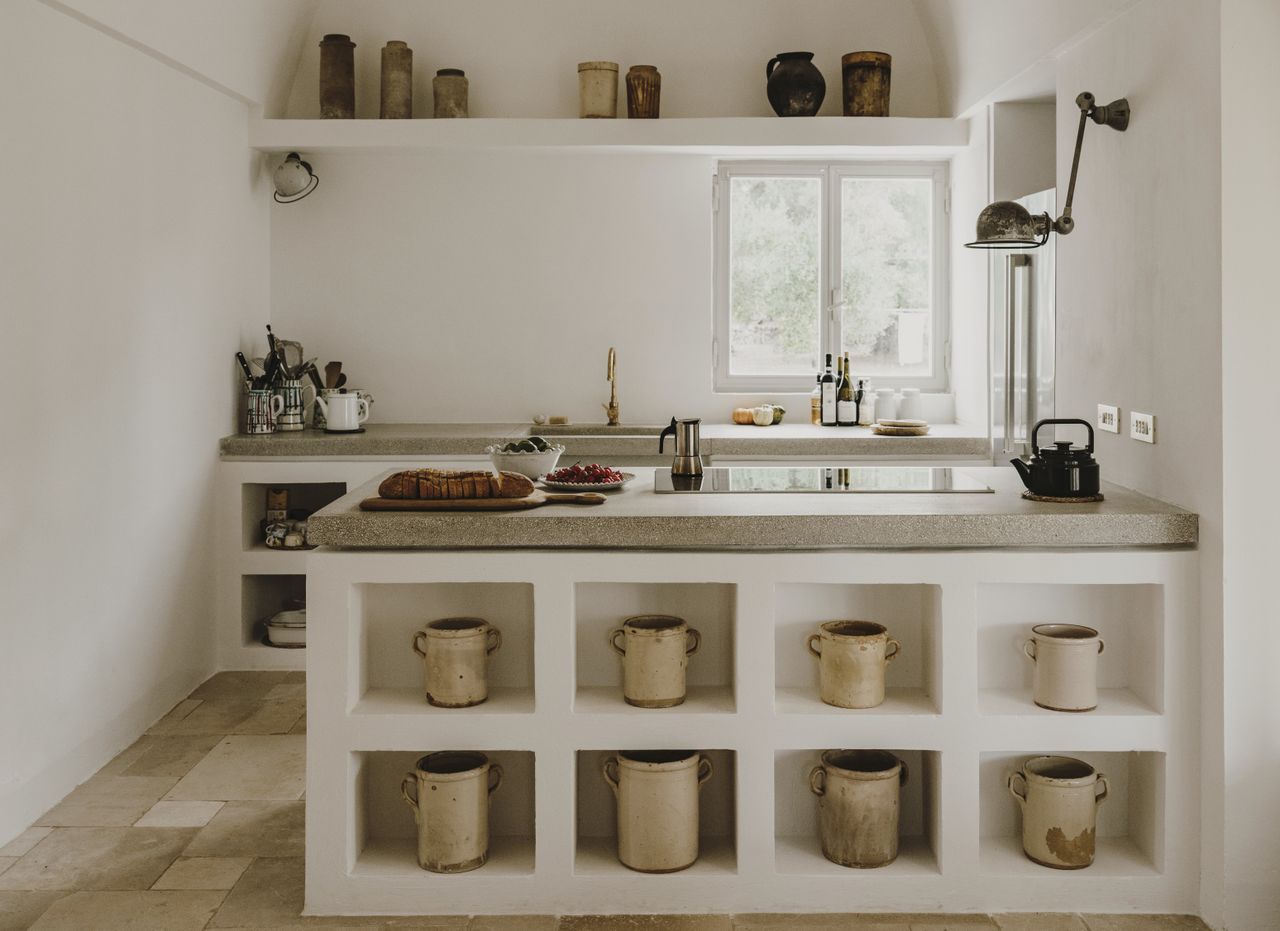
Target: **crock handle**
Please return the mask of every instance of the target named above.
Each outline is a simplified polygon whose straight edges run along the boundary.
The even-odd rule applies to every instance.
[[[400,791],[402,797],[406,804],[414,811],[416,816],[418,812],[418,800],[416,796],[417,788],[417,775],[413,771],[405,775],[401,782]],[[411,796],[409,788],[412,784],[414,792]]]
[[[1023,653],[1034,662],[1037,660],[1035,646],[1035,642],[1033,639],[1029,639],[1023,643]]]
[[[1107,779],[1103,773],[1097,773],[1097,778],[1096,782],[1102,786],[1102,792],[1095,797],[1095,806],[1100,805],[1109,796],[1109,784]]]
[[[908,765],[905,760],[899,759],[900,769],[900,775],[899,782],[900,786],[904,786],[907,784],[909,777],[909,772]]]
[[[818,796],[823,796],[825,793],[825,770],[821,765],[817,765],[809,772],[809,787],[812,793]]]
[[[426,655],[424,647],[420,646],[420,641],[425,641],[427,634],[425,630],[421,630],[414,634],[412,643],[414,652],[419,656],[425,659]]]
[[[772,57],[766,65],[766,79],[770,78],[774,70],[780,63],[780,59],[777,57]]]
[[[1018,802],[1021,807],[1025,808],[1026,802],[1026,782],[1025,777],[1020,771],[1015,771],[1008,776],[1007,783],[1008,790]],[[1020,793],[1015,786],[1015,780],[1020,781],[1022,790]]]
[[[618,637],[625,634],[624,628],[620,627],[610,631],[608,635],[608,642],[612,649],[620,656],[626,657],[626,649],[618,644]]]
[[[815,644],[821,641],[821,635],[816,633],[809,636],[806,641],[808,650],[815,656],[821,658],[821,652]]]
[[[690,656],[697,652],[700,646],[701,640],[700,633],[697,629],[690,628],[687,632],[687,641],[692,640],[692,645],[687,647],[684,655]]]
[[[1104,652],[1105,645],[1101,638],[1098,643],[1098,655]]]
[[[486,636],[486,655],[491,655],[502,646],[502,636],[500,630],[490,627]]]
[[[711,759],[704,755],[700,755],[697,770],[699,788],[707,782],[711,777],[713,773],[713,767]]]
[[[503,780],[503,769],[499,763],[490,763],[489,770],[489,777],[488,794],[491,795],[499,788]]]
[[[616,797],[619,791],[618,774],[618,760],[616,756],[610,756],[603,761],[602,768],[602,773],[605,780],[608,783]]]
[[[899,655],[901,651],[901,643],[895,639],[890,638],[886,644],[885,664],[889,663]]]

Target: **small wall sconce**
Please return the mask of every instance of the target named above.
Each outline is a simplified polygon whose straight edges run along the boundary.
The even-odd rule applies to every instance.
[[[306,197],[318,186],[319,180],[309,163],[301,159],[298,153],[292,151],[273,173],[273,181],[275,189],[273,193],[274,200],[279,203],[293,203]]]
[[[1131,111],[1127,99],[1121,98],[1106,105],[1097,105],[1093,94],[1086,92],[1075,98],[1080,114],[1068,192],[1062,215],[1056,221],[1047,213],[1033,217],[1021,204],[1010,201],[995,202],[984,209],[978,218],[975,241],[966,244],[968,248],[1001,249],[1034,248],[1045,245],[1051,232],[1067,236],[1074,228],[1072,205],[1087,119],[1124,133],[1128,126]]]

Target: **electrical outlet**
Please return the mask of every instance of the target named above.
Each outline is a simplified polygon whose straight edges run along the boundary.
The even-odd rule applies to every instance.
[[[1119,433],[1119,408],[1115,406],[1102,404],[1097,404],[1097,425],[1099,429],[1106,432]]]
[[[1130,437],[1135,440],[1151,444],[1155,444],[1155,415],[1131,411],[1130,418]]]

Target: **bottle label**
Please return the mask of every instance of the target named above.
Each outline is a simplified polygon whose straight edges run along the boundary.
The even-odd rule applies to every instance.
[[[837,400],[834,385],[828,384],[824,386],[822,393],[822,423],[829,424],[836,422],[837,418]]]
[[[856,424],[857,420],[856,406],[854,401],[842,400],[837,402],[837,418],[840,423],[850,425]]]

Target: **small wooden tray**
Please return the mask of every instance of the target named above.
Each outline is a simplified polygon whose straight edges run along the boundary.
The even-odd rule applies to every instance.
[[[598,505],[606,502],[606,497],[598,493],[548,493],[536,488],[530,496],[519,498],[410,499],[394,499],[375,497],[364,499],[360,504],[360,509],[367,511],[497,511],[530,509],[549,504],[571,504]]]
[[[1029,491],[1023,491],[1021,497],[1026,500],[1045,503],[1062,503],[1066,504],[1079,503],[1094,503],[1104,501],[1105,499],[1104,495],[1100,493],[1092,496],[1074,497],[1065,497],[1043,496],[1035,494]]]

